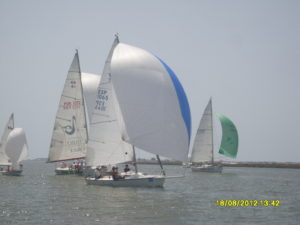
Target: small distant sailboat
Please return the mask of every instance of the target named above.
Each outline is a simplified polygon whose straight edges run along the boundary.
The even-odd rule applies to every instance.
[[[192,152],[191,161],[192,165],[191,166],[192,171],[217,172],[222,172],[222,165],[215,164],[213,151],[214,147],[213,140],[213,129],[212,106],[212,101],[211,99],[206,107],[200,122],[200,124],[196,135]],[[238,135],[237,130],[234,124],[228,118],[223,115],[218,115],[222,128],[222,139],[220,148],[219,153],[224,155],[228,157],[235,158],[237,154],[238,148]]]
[[[70,167],[63,161],[83,159],[86,154],[86,150],[88,134],[86,117],[86,112],[84,100],[80,66],[79,61],[78,52],[76,52],[67,76],[57,112],[49,151],[48,162],[63,162],[62,165],[55,170],[56,174],[59,175],[80,173],[82,172],[79,165],[77,164],[78,168]]]
[[[20,162],[27,158],[28,150],[27,142],[25,134],[24,129],[20,128],[14,128],[14,116],[12,113],[3,133],[1,140],[0,151],[0,166],[7,166],[7,170],[1,172],[3,175],[16,176],[20,176],[23,170],[23,166]]]
[[[105,176],[98,178],[90,177],[86,178],[86,184],[121,187],[162,187],[167,177],[160,161],[159,155],[182,161],[185,161],[188,151],[190,136],[190,112],[188,102],[184,91],[174,72],[160,59],[142,49],[132,46],[120,43],[117,35],[106,61],[98,90],[95,107],[92,118],[86,160],[87,166],[94,168],[100,166],[111,166],[123,163],[133,162],[136,171],[124,173],[122,179],[115,179],[111,176]],[[162,174],[158,175],[150,175],[138,172],[135,156],[135,147],[139,148],[156,155],[162,170]]]

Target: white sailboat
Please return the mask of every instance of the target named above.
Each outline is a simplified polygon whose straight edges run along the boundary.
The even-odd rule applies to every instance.
[[[214,159],[213,148],[214,150],[213,141],[213,129],[212,106],[212,102],[210,98],[208,105],[206,107],[202,117],[200,123],[194,142],[191,159],[192,165],[191,167],[193,172],[194,171],[219,172],[223,171],[222,170],[222,165],[214,165]]]
[[[192,163],[191,168],[194,172],[200,171],[207,172],[222,172],[222,165],[214,163],[214,152],[213,128],[212,105],[212,100],[210,99],[208,104],[205,109],[202,117],[200,123],[195,139],[192,151],[191,162]],[[224,154],[224,151],[231,153],[226,155],[230,157],[235,157],[237,152],[238,140],[237,132],[235,127],[229,119],[222,115],[219,116],[223,130],[222,137],[222,141],[219,153]]]
[[[56,115],[54,127],[49,151],[48,162],[57,162],[62,161],[83,159],[86,154],[86,150],[88,134],[87,126],[85,105],[84,101],[80,67],[78,53],[76,52],[68,73],[59,104],[58,110]],[[80,167],[75,168],[67,166],[67,165],[64,161],[61,167],[55,168],[56,175],[67,174],[81,173]]]
[[[95,107],[92,118],[86,161],[87,165],[91,167],[115,165],[121,163],[132,162],[136,165],[134,146],[157,155],[159,161],[159,155],[178,160],[185,161],[189,145],[190,133],[190,114],[189,107],[185,93],[175,74],[163,61],[142,49],[132,46],[120,43],[118,37],[116,37],[105,64],[98,91]],[[164,173],[157,175],[148,175],[138,172],[136,167],[136,172],[127,173],[122,179],[115,179],[111,176],[106,176],[98,179],[91,177],[85,179],[88,184],[114,186],[147,187],[162,187],[166,178],[168,178]]]
[[[27,142],[24,130],[21,128],[14,128],[14,117],[12,113],[3,133],[1,140],[0,153],[0,165],[3,166],[7,166],[7,170],[3,171],[2,172],[3,175],[16,176],[22,175],[21,174],[23,170],[21,162],[22,161],[27,158],[28,151]]]

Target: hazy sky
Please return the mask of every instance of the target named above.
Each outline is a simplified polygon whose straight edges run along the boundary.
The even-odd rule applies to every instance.
[[[129,44],[143,48],[162,58],[175,72],[183,85],[190,103],[192,118],[192,143],[203,111],[210,97],[213,96],[213,109],[215,113],[221,113],[232,119],[239,132],[239,150],[237,161],[293,161],[300,162],[300,7],[300,1],[282,0],[238,0],[234,1],[194,0],[171,1],[155,0],[148,1],[132,0],[121,1],[81,0],[53,0],[49,1],[35,0],[0,0],[0,133],[2,133],[11,112],[15,112],[15,126],[25,128],[29,147],[29,158],[47,157],[55,116],[65,79],[76,48],[78,49],[82,71],[101,74],[105,60],[112,43],[115,32],[119,33],[120,41]]]

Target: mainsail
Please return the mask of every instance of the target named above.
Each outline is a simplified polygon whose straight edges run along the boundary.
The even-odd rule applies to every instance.
[[[133,148],[129,143],[124,142],[121,131],[121,127],[124,126],[122,117],[117,99],[116,99],[111,77],[110,66],[112,54],[115,47],[118,43],[118,39],[116,39],[113,44],[112,48],[107,58],[97,93],[97,96],[95,100],[94,109],[90,126],[88,149],[86,157],[86,166],[112,165],[125,162],[129,162],[133,160]]]
[[[48,161],[51,162],[75,159],[85,157],[86,153],[87,138],[88,138],[87,130],[86,115],[82,87],[80,66],[79,61],[78,52],[76,52],[72,63],[68,72],[63,91],[56,116],[55,121],[50,148],[49,154]]]
[[[7,165],[11,165],[11,162],[5,151],[7,143],[7,139],[9,134],[14,128],[14,114],[11,114],[11,115],[7,123],[0,141],[0,165],[4,165],[3,166]]]
[[[235,126],[232,121],[223,115],[218,115],[220,121],[222,126],[222,138],[221,145],[219,151],[219,153],[232,158],[236,158],[237,153],[238,149],[238,135],[237,130]]]
[[[15,128],[9,133],[8,137],[7,142],[5,149],[6,152],[11,161],[12,165],[12,169],[16,170],[20,169],[19,165],[21,161],[25,159],[27,157],[28,151],[26,136],[23,128]]]
[[[213,163],[213,134],[212,107],[212,103],[211,98],[205,109],[202,117],[200,123],[195,139],[192,151],[191,162],[194,164],[207,162],[209,163]]]

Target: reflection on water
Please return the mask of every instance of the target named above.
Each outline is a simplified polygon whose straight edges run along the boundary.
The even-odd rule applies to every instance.
[[[64,224],[118,224],[123,225],[142,224],[166,224],[171,225],[194,224],[298,224],[300,217],[299,211],[300,205],[300,175],[299,170],[291,169],[245,168],[224,168],[223,173],[196,173],[186,169],[184,178],[174,179],[167,179],[164,188],[124,188],[102,187],[85,184],[84,179],[75,175],[61,176],[54,175],[54,169],[55,165],[37,161],[26,161],[24,165],[24,177],[12,177],[0,176],[0,224],[28,224],[32,225],[53,224],[59,225]],[[281,201],[281,207],[217,207],[215,202],[222,199],[273,200],[277,199]],[[179,166],[165,166],[168,175],[183,175],[185,170]],[[160,173],[159,166],[151,165],[140,165],[140,171]]]

